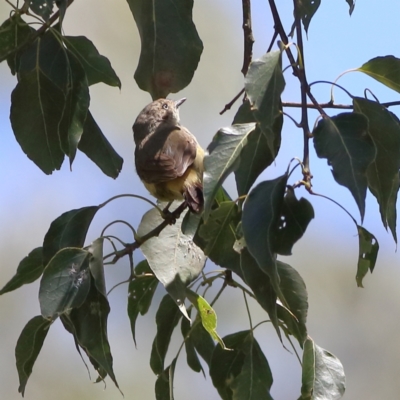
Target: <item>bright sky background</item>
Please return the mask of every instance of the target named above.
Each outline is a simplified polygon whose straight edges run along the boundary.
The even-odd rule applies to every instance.
[[[140,51],[138,33],[126,2],[111,0],[76,0],[67,13],[64,28],[67,35],[87,35],[102,54],[108,57],[122,82],[122,91],[101,84],[91,88],[91,111],[107,137],[124,159],[123,171],[116,181],[105,176],[82,153],[78,154],[71,173],[66,162],[60,171],[46,177],[21,151],[11,130],[9,120],[10,94],[16,83],[5,63],[0,65],[0,125],[2,141],[0,153],[0,250],[1,260],[0,287],[12,276],[20,260],[41,243],[51,221],[67,210],[100,203],[116,194],[131,193],[147,195],[134,170],[131,126],[138,113],[150,100],[150,95],[139,90],[133,78]],[[353,222],[337,206],[323,199],[311,197],[301,188],[296,195],[307,197],[313,204],[316,216],[303,239],[294,247],[294,256],[282,259],[301,272],[308,288],[310,305],[308,324],[309,333],[317,343],[340,357],[346,371],[348,399],[397,399],[400,390],[398,332],[400,269],[395,243],[382,226],[375,197],[368,195],[364,226],[376,236],[380,244],[380,252],[374,274],[364,278],[365,289],[356,288],[355,278],[358,249],[358,240]],[[243,49],[241,2],[201,0],[195,2],[194,19],[205,48],[199,66],[191,85],[171,98],[188,97],[181,111],[182,121],[198,138],[205,148],[219,127],[230,125],[239,103],[229,112],[219,117],[219,111],[244,86],[241,72]],[[400,58],[398,23],[400,3],[393,1],[372,2],[358,1],[351,17],[345,0],[323,1],[310,26],[305,46],[305,60],[309,82],[324,80],[334,81],[343,71],[358,67],[375,56],[393,55]],[[109,380],[105,392],[102,385],[91,385],[71,338],[57,321],[51,329],[27,387],[26,398],[30,400],[55,399],[122,399]],[[138,321],[138,350],[134,346],[126,313],[126,286],[121,286],[110,295],[109,339],[114,358],[115,372],[126,399],[152,399],[155,379],[147,361],[155,331],[154,315],[156,307]],[[0,298],[1,341],[0,346],[0,385],[3,399],[20,399],[14,357],[15,343],[25,323],[40,312],[37,300],[38,283],[36,283]],[[274,378],[272,393],[276,400],[297,399],[300,389],[300,367],[295,357],[281,347],[273,329],[265,324],[255,333],[270,363]],[[359,213],[349,191],[335,183],[325,160],[318,160],[311,145],[311,162],[314,190],[336,199],[359,220]],[[241,293],[230,288],[215,306],[219,319],[218,333],[223,336],[249,327]],[[187,369],[183,353],[177,365],[175,380],[176,400],[218,398],[210,380]],[[125,219],[137,226],[148,204],[130,199],[117,200],[100,212],[89,232],[88,241],[95,240],[103,226],[115,219]],[[265,172],[260,179],[270,179],[283,174],[291,157],[302,155],[302,132],[285,118],[282,149],[276,163]],[[267,1],[253,0],[254,59],[260,57],[266,50],[273,32]],[[398,100],[398,93],[384,87],[365,75],[352,72],[338,81],[354,95],[362,96],[366,86],[382,101]],[[108,288],[129,276],[127,261],[107,269]],[[289,68],[285,74],[287,84],[283,97],[283,101],[299,101],[298,85]],[[291,25],[292,1],[277,1],[287,32]],[[314,85],[313,92],[321,102],[329,101],[330,85]],[[253,323],[265,319],[267,314],[254,305]],[[335,88],[335,100],[340,103],[351,103],[347,95]],[[7,19],[9,6],[4,1],[0,5],[0,19]],[[114,230],[126,241],[132,240],[127,230]],[[180,343],[176,334],[171,347],[177,349]],[[318,114],[310,113],[310,124],[314,123]],[[233,180],[229,180],[228,188],[234,196]],[[298,120],[298,111],[288,110]],[[165,294],[159,289],[157,300]],[[138,252],[135,261],[142,259]],[[399,116],[399,109],[391,108]]]

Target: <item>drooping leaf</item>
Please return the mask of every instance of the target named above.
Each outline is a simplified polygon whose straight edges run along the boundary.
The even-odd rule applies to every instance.
[[[192,329],[190,335],[193,344],[195,348],[198,353],[204,360],[208,366],[210,366],[213,350],[214,352],[215,344],[213,340],[212,340],[211,336],[205,329],[201,321],[200,316],[193,322]]]
[[[276,154],[276,124],[282,125],[281,102],[280,96],[284,89],[285,83],[283,76],[281,64],[281,50],[268,52],[258,60],[254,60],[250,65],[249,70],[245,78],[245,89],[253,110],[253,114],[259,123],[262,131],[266,137],[270,151],[275,158]],[[276,122],[277,118],[281,118],[281,120]]]
[[[247,135],[247,142],[242,151],[240,157],[240,163],[235,172],[236,184],[239,196],[247,194],[253,184],[262,171],[264,171],[274,160],[280,146],[281,139],[282,117],[278,115],[272,128],[275,137],[272,152],[269,146],[266,137],[262,132],[258,124],[254,130]],[[240,107],[234,118],[233,124],[240,124],[256,122],[256,118],[253,115],[249,100],[246,100]]]
[[[27,323],[21,333],[18,339],[15,351],[16,363],[19,379],[20,386],[19,384],[18,392],[24,395],[27,382],[32,372],[33,366],[41,350],[43,344],[48,332],[51,322],[45,319],[41,316],[36,316]]]
[[[28,256],[23,259],[19,264],[16,273],[4,286],[0,291],[0,295],[10,292],[20,287],[25,284],[33,282],[41,276],[43,272],[44,266],[42,260],[42,247],[38,247],[31,251]]]
[[[357,226],[359,238],[359,253],[357,270],[356,281],[358,287],[363,287],[362,281],[368,271],[373,272],[376,262],[378,254],[379,248],[379,244],[377,240],[374,235],[373,235],[364,228],[360,226]]]
[[[400,93],[400,77],[398,73],[400,66],[400,59],[390,55],[389,56],[377,57],[370,60],[357,69],[356,70],[364,73],[375,79],[381,83],[394,90]]]
[[[111,65],[110,61],[99,53],[97,49],[89,39],[83,36],[65,36],[63,39],[68,49],[78,58],[84,69],[86,74],[89,86],[101,82],[111,86],[115,86],[121,88],[121,82]]]
[[[321,1],[322,0],[303,0],[296,2],[295,15],[297,18],[301,18],[301,20],[303,24],[305,32],[308,33],[309,24],[310,24],[312,18],[316,12],[320,5]]]
[[[63,22],[68,5],[68,0],[55,0],[55,3],[59,10],[59,23],[61,27]]]
[[[191,328],[189,320],[185,318],[182,318],[181,327],[181,332],[185,342],[186,358],[188,366],[195,372],[203,372],[204,377],[205,374],[197,354],[195,346],[193,340],[191,336]],[[190,318],[190,312],[188,312],[189,316]]]
[[[293,246],[303,235],[309,223],[314,217],[314,211],[310,202],[304,198],[297,200],[292,186],[288,186],[284,199],[281,212],[280,218],[278,222],[278,229],[275,236],[273,248],[276,253],[283,255],[291,255]]]
[[[94,283],[97,289],[103,296],[107,296],[107,293],[105,279],[105,275],[103,259],[103,248],[104,238],[100,237],[93,242],[92,243],[87,250],[89,251],[91,255],[89,261],[89,267],[92,278],[93,276]]]
[[[376,149],[371,137],[368,132],[368,121],[366,117],[359,113],[343,113],[331,118],[325,118],[320,121],[313,133],[316,152],[319,158],[326,158],[332,167],[332,173],[336,182],[348,188],[352,194],[360,211],[362,221],[365,213],[365,201],[367,185],[367,169],[374,159],[376,154]]]
[[[298,272],[289,265],[280,261],[277,261],[278,271],[280,279],[280,288],[284,296],[291,316],[294,321],[287,327],[293,329],[292,333],[298,340],[302,348],[303,344],[307,337],[307,330],[306,325],[308,309],[308,295],[304,281]],[[286,322],[288,321],[287,315],[282,312],[282,309],[278,309],[278,316],[283,317]]]
[[[79,346],[84,350],[92,364],[96,369],[99,374],[99,380],[103,380],[107,373],[110,377],[118,389],[119,387],[113,369],[113,360],[108,340],[107,329],[107,321],[110,310],[109,304],[107,298],[97,290],[92,278],[90,286],[90,290],[85,301],[79,308],[75,308],[66,316],[72,329],[72,333]]]
[[[284,298],[279,287],[279,277],[276,264],[276,255],[273,248],[274,241],[282,208],[284,195],[288,176],[286,174],[273,180],[263,182],[256,186],[250,193],[247,198],[243,208],[242,227],[247,247],[250,253],[256,260],[259,266],[269,277],[272,285],[279,298],[284,302]]]
[[[117,178],[122,168],[123,160],[114,149],[106,138],[90,112],[88,111],[84,126],[83,133],[80,141],[78,144],[78,149],[82,152],[99,167],[104,174],[115,179]]]
[[[305,341],[303,356],[302,377],[301,400],[335,400],[339,399],[344,395],[345,389],[345,377],[343,367],[338,358],[326,350],[320,347],[310,338]]]
[[[173,381],[175,369],[177,358],[174,358],[170,365],[159,375],[156,381],[155,386],[155,390],[156,400],[169,400],[174,399],[173,392]]]
[[[212,142],[208,147],[208,155],[205,155],[204,162],[203,188],[205,201],[203,219],[207,221],[215,195],[222,184],[229,174],[237,169],[240,163],[240,156],[243,149],[247,142],[247,137],[256,128],[253,122],[248,124],[242,124],[220,129],[214,137]]]
[[[147,260],[151,269],[157,278],[165,287],[168,292],[176,302],[182,312],[187,317],[184,301],[186,296],[186,286],[198,276],[204,267],[206,258],[203,252],[193,241],[192,237],[183,234],[181,227],[184,215],[181,215],[174,225],[167,226],[159,235],[148,240],[141,245],[141,249]],[[144,215],[138,229],[138,236],[144,236],[164,221],[157,209],[153,208]]]
[[[172,334],[182,315],[179,309],[170,295],[166,294],[162,299],[156,314],[157,333],[153,342],[150,360],[150,365],[154,373],[158,375],[162,373],[164,369],[164,363],[166,354],[168,349]]]
[[[141,39],[141,52],[138,66],[135,75],[135,80],[140,88],[150,93],[153,99],[164,98],[170,93],[175,93],[181,90],[189,84],[197,67],[203,49],[203,45],[192,19],[193,0],[177,0],[173,5],[163,0],[154,0],[150,2],[146,0],[127,0],[138,28]]]
[[[347,4],[348,2],[349,8],[349,15],[351,16],[353,11],[354,11],[355,4],[354,0],[346,0]]]
[[[270,393],[270,389],[273,382],[272,374],[267,360],[253,334],[250,333],[243,342],[240,350],[245,354],[244,362],[241,370],[230,386],[233,392],[233,399],[238,400],[257,400],[261,399],[272,400]]]
[[[42,316],[48,319],[55,319],[60,315],[82,305],[88,295],[90,287],[90,278],[89,263],[90,253],[85,250],[77,248],[66,248],[59,251],[51,260],[45,269],[40,283],[39,298]]]
[[[222,348],[227,349],[223,341],[218,334],[216,330],[217,326],[217,316],[215,312],[208,302],[201,296],[194,292],[188,289],[187,294],[188,298],[197,309],[203,326],[205,330],[209,333],[212,338],[219,343]]]
[[[47,22],[49,19],[53,11],[53,7],[55,0],[30,0],[30,9],[37,15],[41,17]]]
[[[64,154],[61,148],[58,133],[59,123],[63,114],[64,94],[59,88],[40,71],[34,71],[25,74],[18,83],[11,96],[11,109],[10,118],[13,131],[17,140],[25,154],[46,174],[50,174],[55,170],[60,170],[64,158]]]
[[[151,274],[152,272],[146,259],[137,265],[135,269],[135,278],[130,282],[128,290],[128,302],[127,309],[130,322],[133,339],[136,346],[136,321],[139,314],[144,315],[146,314],[151,304],[155,292],[159,282],[154,275],[145,276],[144,274]]]
[[[45,236],[43,246],[43,264],[46,265],[55,254],[61,249],[68,247],[83,247],[88,229],[96,213],[100,207],[98,206],[89,206],[78,209],[71,210],[63,214],[52,222],[48,231]]]
[[[396,224],[397,216],[396,207],[397,197],[400,181],[399,177],[400,161],[400,121],[394,114],[378,103],[368,100],[360,98],[354,98],[353,101],[355,111],[362,113],[368,118],[369,124],[369,132],[377,149],[375,160],[369,166],[367,171],[368,187],[378,202],[382,221],[385,228],[389,227],[392,233],[394,239],[397,243]]]
[[[257,262],[249,252],[247,248],[244,248],[240,254],[241,277],[251,289],[257,301],[263,309],[267,312],[281,342],[282,342],[282,338],[280,330],[277,312],[277,295],[271,283],[269,276],[258,266]]]

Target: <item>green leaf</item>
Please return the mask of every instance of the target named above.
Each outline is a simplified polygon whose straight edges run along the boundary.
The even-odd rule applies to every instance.
[[[375,79],[381,83],[394,90],[400,93],[400,77],[398,72],[400,68],[400,59],[399,59],[391,55],[390,56],[376,57],[363,64],[360,68],[356,69],[356,70],[364,73]]]
[[[174,400],[173,391],[173,381],[175,369],[177,358],[174,358],[170,366],[167,367],[158,377],[155,384],[155,390],[156,400]]]
[[[305,342],[303,355],[302,382],[301,395],[300,399],[309,400],[334,400],[339,399],[344,395],[345,389],[345,377],[343,367],[338,358],[326,350],[320,347],[309,337]]]
[[[385,228],[389,227],[392,233],[394,239],[397,243],[396,224],[397,217],[396,208],[397,197],[400,181],[399,177],[400,161],[400,123],[398,118],[379,103],[360,98],[354,98],[353,101],[355,111],[362,113],[368,118],[369,124],[369,132],[377,149],[377,153],[375,159],[369,166],[367,172],[368,186],[371,192],[376,198],[378,202],[382,221]]]
[[[55,319],[60,315],[82,305],[88,295],[90,287],[90,279],[89,264],[90,252],[76,248],[66,248],[59,251],[51,260],[45,269],[40,283],[39,298],[42,316],[48,319]]]
[[[68,49],[78,58],[84,69],[86,74],[89,86],[97,83],[102,82],[108,85],[121,88],[121,82],[111,65],[110,61],[99,53],[97,49],[89,39],[83,36],[66,36],[62,38]]]
[[[239,196],[247,194],[253,184],[258,177],[274,160],[280,146],[281,138],[282,120],[282,116],[276,118],[273,128],[274,136],[274,142],[272,152],[269,146],[266,136],[262,132],[258,123],[254,130],[247,135],[247,142],[240,154],[240,163],[235,172],[236,184]],[[256,122],[252,112],[248,98],[240,107],[234,118],[233,124],[240,124]]]
[[[240,254],[241,277],[251,289],[257,301],[263,309],[267,312],[281,342],[282,342],[282,338],[279,326],[277,311],[277,295],[271,283],[269,276],[263,271],[259,267],[255,259],[252,257],[247,248],[244,248]]]
[[[72,309],[69,315],[63,315],[63,323],[66,319],[76,341],[85,352],[96,369],[101,381],[108,374],[118,389],[119,387],[113,369],[113,360],[107,335],[107,321],[110,310],[109,304],[107,298],[97,290],[96,286],[91,279],[90,289],[85,302],[78,308]]]
[[[89,206],[78,209],[71,210],[64,213],[52,222],[48,231],[45,236],[43,246],[43,264],[46,265],[55,254],[61,249],[68,247],[83,247],[88,229],[95,215],[100,208],[100,206]]]
[[[201,321],[199,315],[192,325],[190,336],[192,342],[195,348],[198,353],[204,360],[209,367],[210,365],[212,356],[215,346],[215,344],[209,333],[205,329]]]
[[[42,275],[44,267],[42,260],[42,247],[38,247],[31,251],[28,256],[23,259],[19,264],[16,273],[6,284],[0,291],[0,295],[10,292],[20,287],[25,284],[31,283],[38,279]]]
[[[152,272],[146,259],[137,265],[135,269],[135,278],[129,283],[128,294],[128,302],[127,309],[130,322],[133,339],[136,347],[136,337],[135,335],[136,331],[135,327],[137,318],[139,314],[144,315],[147,313],[152,301],[155,292],[158,285],[158,281],[154,275],[148,276],[144,276],[144,274],[148,274]]]
[[[270,393],[270,389],[273,382],[272,374],[267,360],[254,336],[250,333],[243,342],[240,350],[245,354],[244,362],[241,370],[230,386],[233,392],[233,399],[238,400],[257,400],[261,399],[272,400]]]
[[[376,262],[378,254],[379,248],[379,244],[377,240],[374,235],[369,232],[364,228],[360,226],[357,226],[359,238],[359,253],[357,270],[356,281],[358,287],[363,287],[362,281],[368,271],[373,272]]]
[[[189,289],[188,288],[187,293],[188,298],[197,309],[203,326],[205,330],[209,333],[212,338],[219,343],[222,348],[227,349],[223,341],[218,334],[216,330],[217,326],[217,316],[215,312],[208,302],[201,296],[194,292]]]
[[[310,202],[304,198],[297,200],[292,186],[288,186],[283,202],[281,214],[278,223],[278,229],[275,236],[273,249],[277,253],[283,255],[291,255],[293,246],[303,235],[309,223],[314,217],[314,211]]]
[[[306,324],[308,309],[308,295],[304,281],[298,272],[289,265],[280,261],[277,261],[278,272],[280,279],[280,288],[285,298],[288,308],[290,316],[293,321],[288,324],[287,328],[289,328],[291,334],[298,340],[301,348],[307,337],[307,331]],[[288,317],[283,311],[282,313],[282,306],[280,310],[278,307],[278,316],[283,318],[284,322],[288,322]]]
[[[10,117],[11,123],[16,139],[27,156],[46,174],[50,174],[55,170],[60,170],[64,158],[64,154],[61,148],[58,133],[59,124],[63,115],[63,105],[65,100],[63,92],[50,80],[44,75],[42,71],[34,71],[29,73],[25,73],[13,91],[11,97],[11,110]]]
[[[275,156],[276,146],[276,123],[282,125],[281,102],[280,96],[284,89],[285,83],[283,76],[281,64],[281,51],[278,50],[267,53],[259,59],[253,61],[250,65],[249,70],[245,78],[245,87],[246,93],[249,98],[255,118],[260,123],[260,127],[266,138],[271,153]],[[279,117],[281,119],[276,121]]]
[[[55,0],[30,0],[29,8],[37,15],[41,17],[47,22],[49,19],[53,11],[53,7]]]
[[[321,1],[322,0],[303,0],[295,3],[296,4],[295,13],[295,14],[297,18],[301,18],[301,20],[303,24],[305,32],[308,33],[309,24],[310,24],[312,18],[316,12],[320,5]]]
[[[32,372],[33,366],[40,352],[49,329],[51,322],[42,318],[42,316],[36,316],[27,323],[21,333],[18,339],[15,351],[16,365],[19,377],[19,381],[20,385],[17,391],[24,396],[24,395],[27,382]]]
[[[83,133],[80,141],[78,144],[78,149],[82,152],[99,167],[104,174],[115,179],[117,178],[122,168],[123,160],[113,148],[95,121],[90,111],[88,111],[83,130]]]
[[[367,185],[367,169],[375,158],[376,153],[376,149],[371,137],[368,132],[368,120],[364,115],[357,113],[343,113],[331,118],[325,118],[320,121],[313,133],[316,152],[319,158],[326,158],[332,167],[332,173],[336,182],[348,188],[352,194],[360,211],[362,221],[365,213],[365,201]]]
[[[205,374],[195,349],[194,343],[191,336],[191,326],[189,320],[185,318],[182,318],[181,327],[181,332],[184,339],[186,353],[186,357],[187,363],[190,368],[196,372],[203,372],[205,378]],[[189,316],[190,318],[190,312],[188,312]]]
[[[354,0],[346,0],[347,4],[348,2],[349,8],[349,15],[351,16],[355,6]]]
[[[182,314],[172,298],[167,294],[162,299],[156,314],[157,333],[153,342],[150,360],[150,365],[154,373],[158,375],[162,373],[164,369],[164,364],[165,358],[169,345],[172,334],[182,315]]]
[[[104,238],[100,237],[93,242],[87,249],[91,255],[89,261],[89,268],[92,276],[94,280],[95,285],[97,289],[102,295],[106,297],[107,293],[105,279],[105,274],[103,260],[103,248]]]
[[[259,266],[269,277],[272,285],[276,293],[283,303],[285,301],[279,286],[279,277],[276,262],[276,255],[273,248],[274,241],[282,208],[284,195],[288,176],[286,174],[273,180],[263,182],[256,186],[250,193],[247,198],[243,208],[242,227],[247,247],[250,253],[256,260]]]
[[[176,0],[173,4],[160,0],[149,1],[145,0],[127,0],[138,28],[141,39],[141,52],[138,66],[135,73],[135,80],[140,88],[150,93],[153,99],[164,98],[170,93],[175,93],[181,90],[190,83],[196,69],[203,49],[203,45],[192,19],[193,0]]]
[[[169,225],[161,231],[159,235],[148,240],[142,244],[140,248],[148,261],[150,267],[159,281],[163,284],[168,292],[176,302],[182,313],[188,318],[184,304],[186,296],[186,286],[198,276],[204,267],[206,258],[202,250],[193,242],[192,237],[183,234],[181,226],[184,217],[183,213],[174,225]],[[161,224],[164,220],[157,209],[153,208],[144,215],[138,229],[138,235],[143,236]]]
[[[203,219],[207,221],[215,195],[222,184],[229,174],[237,169],[239,165],[241,152],[246,144],[248,135],[256,128],[253,122],[248,124],[242,124],[220,129],[216,134],[207,149],[208,153],[204,159],[203,189],[205,201]]]

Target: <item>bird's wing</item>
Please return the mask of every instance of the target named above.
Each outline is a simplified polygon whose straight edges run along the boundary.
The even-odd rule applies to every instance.
[[[197,142],[193,135],[185,127],[175,127],[173,129],[158,131],[151,135],[136,148],[135,153],[135,159],[136,167],[139,177],[146,182],[155,184],[169,181],[181,176],[185,173],[188,167],[193,164],[196,156]]]

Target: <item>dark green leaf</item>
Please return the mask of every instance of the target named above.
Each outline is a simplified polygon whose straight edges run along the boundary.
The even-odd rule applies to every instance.
[[[128,290],[128,302],[127,309],[130,322],[133,339],[136,346],[136,339],[135,335],[136,331],[135,327],[137,318],[139,314],[144,315],[146,314],[150,306],[156,289],[158,284],[158,281],[154,275],[146,276],[143,275],[152,273],[147,261],[145,260],[136,265],[135,272],[136,277],[130,282]]]
[[[281,102],[280,97],[285,85],[281,64],[281,50],[266,53],[260,60],[254,60],[250,65],[249,70],[245,78],[245,87],[246,93],[250,100],[254,116],[259,123],[262,131],[266,137],[269,148],[273,156],[276,156],[277,146],[277,137],[276,132],[281,130],[276,128],[282,125]]]
[[[273,248],[273,244],[281,213],[284,195],[288,176],[286,174],[273,180],[262,182],[253,189],[248,196],[244,204],[242,220],[242,227],[247,247],[250,253],[256,260],[259,266],[269,277],[272,285],[276,293],[283,303],[285,301],[279,287],[279,277],[276,264],[276,255]]]
[[[206,363],[210,366],[212,356],[215,346],[215,344],[210,335],[204,328],[199,317],[198,317],[194,323],[193,322],[192,329],[190,335],[193,344],[195,348],[199,355],[203,358]]]
[[[68,6],[68,0],[55,0],[55,3],[59,10],[59,22],[60,26],[61,26],[65,16],[66,10]]]
[[[277,312],[277,302],[276,304],[277,297],[276,293],[272,286],[269,276],[263,271],[259,267],[255,259],[250,254],[247,248],[244,248],[240,254],[240,265],[242,274],[242,278],[251,289],[252,290],[257,301],[263,309],[267,312],[280,340],[282,341]]]
[[[359,68],[356,70],[364,73],[368,75],[390,88],[400,93],[400,76],[398,72],[400,68],[400,59],[390,55],[391,56],[377,57],[372,59],[365,63]]]
[[[300,399],[309,400],[335,400],[339,399],[344,395],[345,389],[345,377],[343,367],[338,358],[326,350],[316,345],[312,339],[308,338],[305,343],[303,355],[302,382],[301,395]]]
[[[160,98],[167,97],[169,93],[175,93],[181,90],[189,84],[197,67],[203,49],[203,45],[192,19],[193,1],[177,0],[172,4],[163,0],[155,0],[150,2],[146,0],[127,0],[138,28],[141,39],[141,52],[138,66],[135,75],[135,79],[141,89],[149,92],[154,100]]]
[[[68,247],[83,247],[88,229],[96,213],[100,207],[98,206],[89,206],[78,209],[71,210],[63,214],[52,222],[48,231],[45,236],[43,246],[43,262],[45,266],[55,254],[61,249]]]
[[[191,326],[189,320],[183,317],[181,324],[181,330],[185,343],[186,357],[187,363],[190,368],[196,372],[202,371],[204,376],[205,374],[197,354],[196,351],[193,340],[191,336]],[[190,316],[190,312],[188,312],[189,318]]]
[[[42,260],[42,247],[38,247],[31,251],[28,256],[23,259],[19,264],[15,275],[11,279],[0,291],[0,295],[1,295],[14,290],[20,287],[25,284],[33,282],[41,276],[43,272],[44,266]]]
[[[122,168],[123,160],[116,152],[108,141],[95,121],[90,111],[88,111],[84,126],[83,133],[77,148],[81,151],[99,167],[105,175],[113,178],[117,178]]]
[[[272,374],[267,360],[254,336],[250,333],[243,342],[240,350],[245,354],[245,359],[241,371],[230,385],[233,392],[233,399],[242,400],[258,400],[262,399],[269,400],[273,400],[269,392],[273,382]]]
[[[295,14],[297,18],[301,18],[302,24],[303,22],[304,29],[306,33],[308,32],[308,28],[312,18],[319,7],[321,2],[321,0],[302,0],[296,2]]]
[[[205,201],[203,219],[207,221],[216,193],[229,174],[237,169],[240,163],[241,152],[246,144],[248,135],[256,128],[254,123],[236,125],[221,129],[217,132],[208,148],[208,154],[204,159],[204,169],[203,188]]]
[[[276,234],[273,248],[276,253],[283,255],[291,255],[293,246],[303,235],[309,223],[314,217],[314,211],[310,202],[304,198],[297,200],[293,187],[288,186],[284,200]]]
[[[282,122],[282,116],[276,118],[275,122],[273,126],[273,131],[275,135],[274,144],[272,153],[268,144],[267,139],[260,129],[259,124],[247,137],[247,142],[242,151],[240,157],[240,163],[235,172],[236,184],[239,196],[247,194],[253,184],[262,171],[264,171],[274,160],[279,148],[281,140],[281,134]],[[246,100],[239,109],[234,119],[233,124],[240,124],[256,122],[252,112],[249,100]]]
[[[280,287],[285,299],[292,318],[294,319],[293,324],[287,328],[295,326],[295,330],[291,333],[298,339],[300,346],[302,346],[307,337],[307,331],[306,324],[308,309],[308,296],[305,284],[299,273],[289,265],[280,261],[277,261],[278,272],[280,279]],[[282,316],[283,313],[279,312],[277,316]],[[284,317],[285,323],[288,319]]]
[[[100,237],[93,242],[87,250],[91,253],[89,261],[89,265],[90,271],[97,289],[103,296],[107,296],[104,268],[103,259],[103,246],[104,238]]]
[[[347,4],[348,2],[349,8],[349,15],[352,15],[352,13],[354,10],[355,4],[354,0],[346,0]]]
[[[118,384],[113,371],[113,361],[107,335],[107,320],[110,309],[108,301],[106,297],[98,291],[92,280],[89,293],[84,303],[78,308],[74,308],[67,317],[69,321],[69,325],[73,335],[79,345],[86,353],[99,374],[99,380],[103,380],[107,373],[118,388]]]
[[[36,316],[28,322],[22,331],[18,339],[15,351],[16,365],[19,377],[19,381],[20,385],[17,391],[24,396],[24,394],[27,382],[32,372],[33,366],[41,350],[43,344],[48,332],[51,322],[42,318],[42,316]]]
[[[367,169],[374,159],[376,154],[376,149],[371,137],[368,132],[368,120],[364,115],[357,113],[343,113],[331,118],[325,118],[320,121],[313,133],[314,139],[314,144],[318,157],[328,159],[328,164],[332,166],[332,173],[337,183],[348,188],[352,194],[358,206],[361,216],[362,221],[365,213],[365,200],[367,185]]]
[[[39,298],[42,316],[48,319],[54,319],[60,315],[82,305],[88,295],[90,284],[89,260],[90,256],[90,252],[77,248],[66,248],[59,251],[51,260],[45,269],[40,283]]]
[[[47,22],[49,19],[53,11],[53,7],[55,0],[30,0],[30,9],[37,15],[41,17]]]
[[[396,242],[397,242],[396,225],[397,214],[396,209],[397,196],[400,181],[399,177],[400,161],[400,123],[397,117],[380,104],[372,101],[360,98],[354,98],[353,101],[355,111],[363,113],[368,119],[369,123],[369,132],[374,142],[377,149],[377,153],[375,159],[369,166],[367,171],[368,187],[377,200],[379,205],[382,222],[385,228],[389,227]]]
[[[174,358],[170,366],[169,366],[159,375],[155,384],[155,388],[156,400],[174,400],[173,391],[173,381],[176,362],[178,358]]]
[[[158,375],[162,373],[164,369],[164,364],[165,358],[173,331],[182,316],[182,314],[172,298],[167,293],[160,302],[159,308],[156,314],[157,333],[153,342],[150,361],[150,365],[154,373]]]
[[[379,248],[379,244],[377,240],[374,235],[373,235],[364,228],[360,226],[357,226],[359,238],[359,253],[357,270],[356,281],[358,287],[363,287],[362,281],[368,271],[373,272],[378,254]]]
[[[40,71],[34,71],[29,73],[25,73],[13,91],[11,97],[11,109],[10,118],[12,127],[16,138],[22,149],[31,160],[46,174],[50,174],[55,170],[59,170],[65,157],[60,145],[60,139],[58,133],[59,124],[63,115],[64,95],[60,89]]]
[[[121,88],[121,82],[111,65],[110,61],[105,57],[100,54],[92,42],[87,38],[83,36],[65,36],[63,39],[68,49],[78,58],[84,69],[86,74],[89,86],[101,82],[111,86],[115,86]]]

